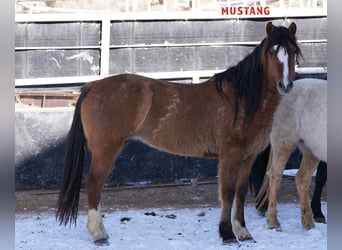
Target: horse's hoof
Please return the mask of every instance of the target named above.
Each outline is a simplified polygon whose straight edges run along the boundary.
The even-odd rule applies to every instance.
[[[314,218],[315,222],[320,223],[326,224],[326,219],[321,217],[316,217],[318,218]]]
[[[268,229],[274,230],[278,232],[282,232],[282,229],[280,225],[268,225]]]
[[[96,240],[94,241],[95,245],[100,246],[109,246],[110,245],[108,240],[106,239],[98,239],[100,240]]]
[[[251,237],[243,237],[239,238],[239,241],[243,242],[252,243],[256,243],[256,241]]]
[[[304,223],[303,226],[303,227],[305,230],[309,230],[315,228],[315,226],[314,222],[310,223],[312,222],[308,223]]]
[[[223,241],[223,245],[232,245],[239,244],[239,241],[236,239],[226,239],[224,240]]]
[[[279,228],[280,230],[281,228],[281,226],[278,220],[276,219],[267,219],[268,230],[269,229],[275,229],[277,232]]]

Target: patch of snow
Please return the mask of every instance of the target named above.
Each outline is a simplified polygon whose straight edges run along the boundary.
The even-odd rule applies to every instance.
[[[109,213],[104,213],[104,221],[109,237],[110,246],[95,246],[86,230],[86,213],[79,213],[77,226],[58,226],[53,213],[16,215],[15,224],[15,241],[16,249],[32,249],[36,250],[63,249],[99,249],[103,250],[112,249],[161,249],[165,250],[172,249],[251,249],[255,250],[266,249],[288,250],[293,249],[298,250],[317,249],[322,250],[327,249],[327,225],[316,223],[316,228],[308,231],[304,230],[301,225],[299,204],[278,204],[278,217],[282,226],[282,232],[267,229],[266,218],[258,214],[254,207],[249,205],[245,209],[245,216],[247,227],[257,243],[243,242],[239,245],[223,245],[218,232],[218,224],[220,213],[220,208],[164,209],[132,210],[124,211],[119,210]],[[322,202],[322,211],[327,217],[327,202]],[[122,218],[130,218],[130,220],[121,221]],[[150,216],[152,210],[156,216]]]
[[[298,169],[286,169],[285,171],[284,169],[283,175],[290,176],[296,176],[296,175],[298,171]],[[316,176],[316,174],[317,170],[315,170],[312,175],[312,176]]]

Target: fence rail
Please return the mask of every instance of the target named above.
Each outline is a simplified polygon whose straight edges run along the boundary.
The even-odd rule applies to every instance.
[[[164,72],[153,72],[149,73],[143,72],[136,72],[136,74],[142,75],[148,77],[159,79],[170,80],[170,81],[179,79],[186,80],[194,84],[200,83],[202,80],[206,79],[223,70],[213,70],[191,71],[186,71]],[[53,85],[58,85],[65,84],[63,85],[74,84],[80,84],[104,78],[100,76],[78,76],[76,77],[68,77],[46,78],[18,79],[15,80],[15,87],[32,87],[42,85],[46,86]],[[296,68],[296,73],[306,75],[314,75],[327,74],[327,67],[306,67],[304,68]]]

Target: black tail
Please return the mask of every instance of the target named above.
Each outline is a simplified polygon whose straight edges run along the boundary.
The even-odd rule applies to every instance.
[[[256,198],[256,207],[260,212],[265,213],[267,209],[268,205],[268,201],[267,197],[264,196],[268,195],[266,193],[260,194],[259,193],[261,188],[263,184],[267,169],[268,162],[270,153],[270,144],[264,151],[259,154],[256,160],[253,165],[252,170],[249,177],[249,184],[252,195]]]
[[[57,204],[56,218],[60,223],[65,225],[73,223],[76,225],[79,197],[83,173],[83,165],[86,142],[82,123],[80,110],[82,101],[86,95],[91,85],[87,85],[83,87],[75,108],[74,115],[70,131],[69,132],[67,140],[67,148],[64,165],[63,178]]]

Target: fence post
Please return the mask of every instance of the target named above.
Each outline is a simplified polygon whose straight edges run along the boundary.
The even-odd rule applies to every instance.
[[[101,77],[105,77],[109,75],[109,63],[110,43],[110,18],[108,15],[104,15],[106,16],[102,18],[101,29],[101,38],[100,65],[100,73]]]

